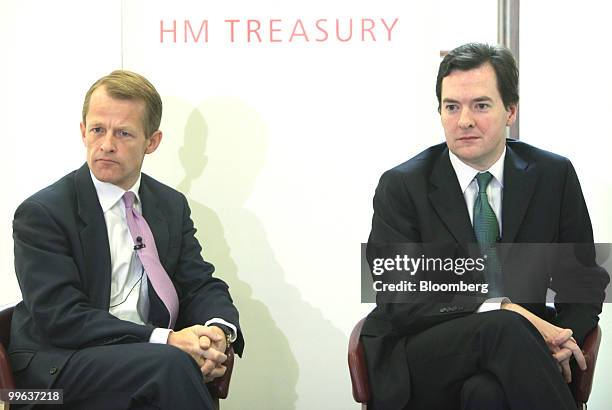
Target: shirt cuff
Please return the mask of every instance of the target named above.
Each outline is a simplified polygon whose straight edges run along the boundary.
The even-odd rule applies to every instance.
[[[169,335],[172,330],[173,329],[161,328],[155,328],[151,334],[149,341],[150,343],[167,344],[167,342]]]
[[[212,318],[205,323],[205,326],[209,326],[216,323],[219,324],[226,326],[230,329],[230,342],[233,343],[237,338],[237,327],[232,324],[220,318]]]
[[[506,302],[507,303],[511,303],[510,299],[506,297],[498,297],[494,298],[491,298],[484,301],[479,307],[476,312],[481,313],[496,310],[500,310],[502,303]]]

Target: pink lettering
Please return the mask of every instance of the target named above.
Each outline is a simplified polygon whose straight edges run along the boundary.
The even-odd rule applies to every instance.
[[[372,30],[375,26],[375,24],[374,20],[368,18],[366,19],[362,19],[361,26],[361,41],[364,42],[365,40],[365,32],[369,32],[371,37],[373,41],[377,41],[376,40],[375,36]],[[366,22],[370,23],[368,28],[366,28]]]
[[[309,39],[307,35],[301,19],[297,19],[290,37],[288,42],[292,42],[294,37],[303,36],[306,42],[309,42]],[[301,32],[297,32],[298,27],[300,28]]]
[[[164,33],[173,33],[173,42],[176,43],[176,20],[173,20],[173,28],[171,29],[164,29],[164,21],[160,19],[160,43],[164,43]]]
[[[184,42],[187,43],[188,41],[188,37],[187,32],[191,33],[191,37],[196,43],[198,42],[203,30],[204,30],[204,43],[208,43],[208,20],[202,20],[197,36],[196,34],[195,36],[191,25],[190,20],[185,20],[184,25]]]
[[[229,19],[225,20],[226,23],[230,23],[230,42],[232,42],[232,44],[235,40],[234,33],[234,23],[237,23],[241,21],[238,19]]]
[[[350,19],[349,20],[349,32],[348,37],[344,38],[345,39],[341,38],[340,33],[340,23],[339,19],[336,19],[336,36],[339,41],[343,42],[347,42],[351,40],[352,36],[353,26],[353,22],[352,18]]]
[[[391,32],[394,28],[399,19],[399,18],[396,17],[393,21],[390,27],[387,24],[384,18],[381,18],[381,20],[383,24],[387,30],[388,36],[387,35],[389,43],[391,40]]]
[[[328,38],[328,33],[325,27],[321,27],[320,23],[327,23],[327,19],[320,19],[316,21],[315,25],[318,30],[322,33],[323,33],[324,37],[322,38],[316,38],[315,41],[319,42],[323,42],[327,40]]]
[[[255,34],[257,37],[258,42],[262,42],[260,35],[258,31],[260,29],[261,25],[259,21],[257,20],[247,20],[247,42],[251,43],[251,33]],[[256,28],[252,29],[254,28],[251,27],[252,23],[256,23]]]
[[[282,42],[282,40],[277,38],[274,38],[274,33],[281,32],[281,29],[273,27],[276,23],[280,23],[282,20],[278,19],[271,19],[269,24],[270,28],[270,32],[269,39],[270,37],[270,42]]]

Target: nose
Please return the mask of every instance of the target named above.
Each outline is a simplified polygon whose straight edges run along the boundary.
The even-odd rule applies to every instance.
[[[107,132],[102,138],[102,140],[100,146],[100,150],[104,151],[105,152],[115,152],[116,148],[112,132]]]
[[[467,129],[472,127],[475,125],[474,120],[474,118],[471,111],[468,107],[466,107],[461,110],[461,112],[458,124],[460,128]]]

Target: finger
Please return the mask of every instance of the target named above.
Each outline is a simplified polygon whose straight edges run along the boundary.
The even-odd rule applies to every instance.
[[[563,376],[566,382],[566,383],[570,383],[572,379],[571,376],[571,369],[569,363],[569,361],[564,361],[560,363],[562,370]]]
[[[563,329],[556,335],[555,336],[552,341],[553,344],[559,346],[567,341],[571,338],[573,333],[571,329]]]
[[[219,351],[215,349],[209,349],[204,351],[203,356],[205,358],[209,360],[211,360],[219,364],[223,363],[227,360],[227,356],[222,352]]]
[[[226,350],[226,343],[225,339],[220,340],[222,341],[214,342],[212,343],[212,347],[216,350],[220,352],[225,352]]]
[[[575,343],[569,341],[565,343],[564,342],[563,347],[571,350],[574,357],[579,367],[583,371],[587,369],[587,367],[586,360],[582,351],[579,346]]]
[[[194,327],[197,337],[206,336],[213,341],[218,341],[223,340],[224,336],[208,326],[206,326],[198,325]]]
[[[202,357],[205,351],[199,347],[199,344],[197,340],[194,340],[190,341],[190,345],[182,349],[186,352],[196,360],[196,362]]]
[[[196,362],[199,367],[202,367],[204,365],[205,361],[205,359],[200,355],[194,356],[192,355],[193,358]]]
[[[210,374],[216,366],[217,365],[214,361],[210,360],[205,360],[203,365],[200,368],[201,372],[205,377],[210,375]]]
[[[554,353],[553,354],[554,359],[555,358],[557,362],[560,362],[568,360],[572,357],[573,351],[568,348],[563,348],[558,351]]]
[[[226,370],[226,366],[221,365],[216,367],[210,372],[209,377],[216,378],[222,377],[225,374]]]
[[[206,336],[200,336],[199,339],[199,345],[201,349],[206,350],[210,348],[211,344],[211,340]]]

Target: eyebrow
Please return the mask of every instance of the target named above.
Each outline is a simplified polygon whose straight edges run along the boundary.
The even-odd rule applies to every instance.
[[[133,131],[136,127],[131,125],[125,124],[120,124],[114,127],[117,129],[128,130]],[[102,122],[100,121],[97,121],[87,124],[88,129],[89,128],[99,127],[103,127],[106,125]]]
[[[471,101],[474,102],[490,102],[494,101],[489,97],[485,96],[482,96],[475,98]],[[447,98],[445,98],[441,101],[444,103],[457,103],[455,104],[461,103],[458,101],[453,99]]]

